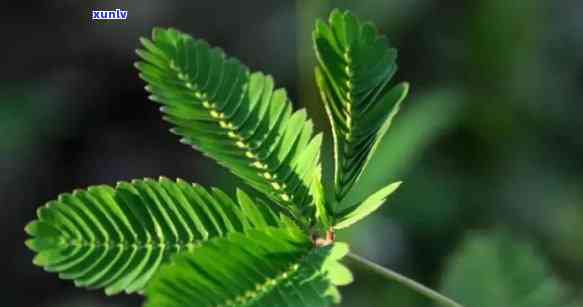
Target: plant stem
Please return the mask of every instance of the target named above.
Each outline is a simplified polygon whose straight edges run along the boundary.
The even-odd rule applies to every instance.
[[[367,259],[353,253],[349,253],[348,258],[388,280],[397,282],[404,285],[420,294],[425,296],[437,302],[442,306],[457,307],[462,307],[464,306],[427,287],[390,269],[383,267]]]

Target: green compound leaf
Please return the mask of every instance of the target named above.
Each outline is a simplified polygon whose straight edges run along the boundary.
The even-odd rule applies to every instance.
[[[449,268],[446,272],[442,285],[443,292],[466,306],[497,307],[501,306],[524,307],[568,307],[583,306],[571,301],[569,294],[562,283],[553,276],[544,259],[528,243],[514,240],[509,234],[502,232],[490,234],[475,234],[466,239],[465,242],[449,261]]]
[[[350,272],[338,261],[349,252],[346,244],[340,243],[316,249],[308,236],[296,228],[285,229],[265,228],[260,230],[253,230],[245,234],[233,233],[225,237],[213,239],[203,246],[176,256],[170,264],[164,266],[146,289],[147,301],[146,307],[161,307],[250,306],[311,307],[329,306],[339,301],[339,294],[335,286],[349,283],[352,279]]]
[[[335,229],[339,229],[346,228],[359,221],[363,219],[369,215],[377,210],[381,205],[385,203],[387,197],[393,193],[399,187],[402,182],[395,182],[385,187],[374,193],[361,203],[348,208],[338,214],[337,222],[334,226]]]
[[[242,191],[238,192],[238,202],[234,201],[223,192],[215,188],[209,189],[180,180],[174,181],[162,178],[158,181],[149,179],[118,183],[115,188],[103,185],[60,195],[57,200],[49,202],[37,211],[38,219],[27,225],[26,232],[33,237],[26,242],[29,248],[38,253],[34,259],[35,264],[43,267],[50,272],[57,272],[62,279],[73,280],[78,287],[105,288],[106,294],[114,294],[124,291],[128,293],[141,291],[161,264],[165,263],[172,254],[193,249],[216,237],[222,237],[234,232],[244,233],[256,229],[272,226],[287,227],[293,224],[284,216],[279,217],[271,208],[253,203]]]
[[[328,24],[318,21],[313,34],[313,39],[318,61],[316,72],[316,81],[330,121],[334,138],[335,164],[335,186],[336,200],[340,202],[359,178],[375,150],[379,142],[390,126],[392,119],[398,111],[401,102],[407,95],[409,86],[405,82],[390,88],[389,83],[397,69],[397,50],[390,48],[386,37],[378,35],[374,26],[369,23],[363,23],[350,13],[333,10]]]
[[[288,208],[296,217],[312,217],[314,209],[310,186],[320,170],[319,159],[322,136],[313,137],[313,124],[308,120],[305,110],[294,112],[285,90],[276,88],[272,78],[259,72],[251,73],[248,68],[235,59],[226,57],[220,49],[212,48],[206,43],[172,29],[155,29],[151,40],[142,39],[143,49],[136,51],[143,61],[136,63],[141,78],[147,82],[147,89],[151,94],[150,99],[163,105],[161,110],[165,115],[164,119],[176,126],[172,131],[183,137],[181,141],[196,148],[222,165],[256,189],[262,192],[276,203]]]

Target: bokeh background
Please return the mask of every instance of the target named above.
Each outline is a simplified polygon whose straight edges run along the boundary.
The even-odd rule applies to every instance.
[[[247,1],[43,1],[14,3],[0,11],[2,34],[0,92],[0,280],[3,306],[73,307],[140,306],[142,297],[106,297],[102,292],[81,290],[31,264],[33,254],[24,247],[24,225],[34,217],[36,208],[63,192],[90,185],[163,175],[218,186],[232,192],[240,182],[190,148],[178,143],[146,94],[133,66],[139,36],[148,36],[153,26],[171,26],[205,39],[256,69],[272,74],[289,93],[296,107],[306,107],[320,130],[329,131],[313,81],[314,58],[310,39],[315,17],[325,18],[332,7],[348,8],[362,18],[374,21],[399,50],[399,71],[395,80],[408,80],[413,91],[349,201],[356,201],[394,180],[405,182],[378,214],[339,236],[352,244],[354,251],[445,292],[470,306],[572,306],[583,285],[583,13],[582,0],[477,0]],[[344,306],[431,306],[431,302],[400,285],[385,282],[355,265],[356,283],[344,289]],[[130,18],[124,21],[91,21],[91,9],[128,9]],[[324,157],[330,161],[330,147]]]

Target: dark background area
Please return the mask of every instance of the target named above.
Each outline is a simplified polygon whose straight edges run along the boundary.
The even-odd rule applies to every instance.
[[[148,36],[153,26],[172,26],[221,48],[250,67],[273,75],[279,86],[285,87],[297,107],[307,107],[319,130],[329,131],[313,81],[314,60],[310,37],[315,17],[325,18],[332,7],[348,8],[363,19],[373,20],[399,50],[399,71],[395,79],[410,81],[413,90],[351,199],[358,200],[390,182],[403,179],[405,183],[380,213],[340,236],[352,244],[355,251],[439,289],[449,258],[469,234],[503,228],[533,245],[556,276],[575,292],[583,281],[583,79],[583,2],[578,0],[544,1],[473,0],[261,1],[214,1],[43,1],[15,4],[1,10],[0,140],[0,220],[2,300],[4,306],[140,306],[141,297],[106,297],[102,292],[79,289],[31,264],[33,254],[24,247],[24,225],[34,218],[35,209],[65,191],[135,178],[164,176],[219,186],[231,193],[240,182],[190,148],[179,143],[161,119],[156,105],[149,101],[133,64],[139,36]],[[399,285],[388,284],[356,268],[356,282],[344,291],[344,306],[427,306],[427,302]],[[128,21],[91,21],[91,10],[128,9]],[[325,159],[332,158],[329,147]]]

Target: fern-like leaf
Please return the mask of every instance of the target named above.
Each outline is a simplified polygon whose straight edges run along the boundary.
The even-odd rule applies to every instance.
[[[161,110],[165,115],[165,119],[175,126],[174,132],[183,137],[182,141],[200,150],[279,204],[285,205],[296,217],[313,215],[313,204],[310,187],[318,171],[320,148],[322,140],[321,134],[313,138],[313,125],[307,118],[305,110],[294,112],[284,89],[276,89],[272,78],[259,72],[251,73],[248,68],[235,59],[226,57],[220,49],[212,48],[206,43],[172,29],[167,30],[155,29],[151,40],[142,39],[144,49],[136,51],[143,61],[136,64],[141,76],[148,84],[146,88],[151,94],[150,99],[164,105]]]
[[[287,307],[308,306],[312,307],[329,306],[340,299],[335,285],[350,282],[351,274],[338,260],[348,252],[347,246],[341,243],[316,249],[307,235],[296,228],[281,229],[265,228],[244,234],[233,233],[223,238],[214,239],[200,248],[176,256],[171,263],[163,267],[145,291],[148,298],[146,307],[265,306],[274,306]]]
[[[316,70],[316,79],[332,128],[335,146],[335,184],[336,200],[341,201],[361,175],[381,139],[388,129],[393,117],[397,113],[400,104],[408,92],[408,83],[402,83],[391,88],[388,84],[397,69],[396,59],[397,51],[390,47],[386,37],[379,35],[372,24],[362,22],[348,12],[343,13],[334,9],[327,24],[318,20],[313,36],[318,62]]]
[[[33,238],[27,240],[27,246],[38,253],[33,262],[51,272],[57,272],[62,279],[74,280],[77,286],[91,288],[105,288],[107,295],[125,291],[130,293],[142,290],[161,264],[167,261],[171,255],[182,251],[191,250],[215,237],[221,237],[234,232],[244,232],[259,228],[290,225],[289,219],[279,216],[269,208],[252,202],[246,194],[239,192],[237,203],[217,188],[208,189],[179,180],[173,181],[163,178],[158,181],[149,179],[118,183],[115,188],[103,185],[60,195],[57,199],[38,209],[38,219],[27,225],[26,230]]]

